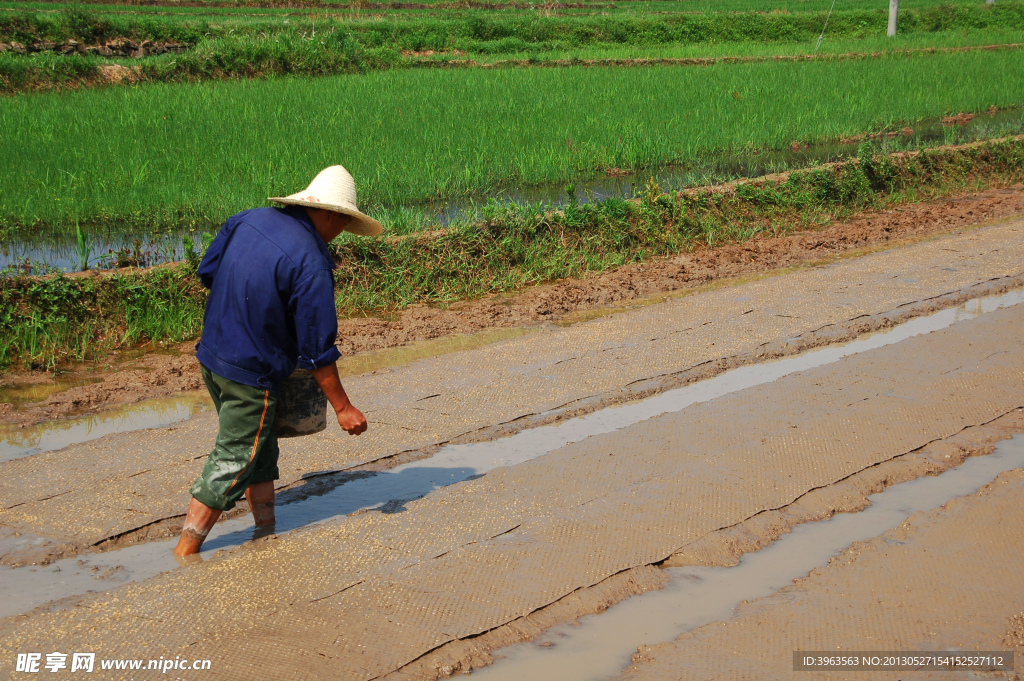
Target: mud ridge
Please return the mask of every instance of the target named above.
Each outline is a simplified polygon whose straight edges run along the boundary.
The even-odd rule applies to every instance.
[[[350,481],[377,472],[386,471],[409,462],[429,458],[445,445],[484,442],[511,436],[524,430],[557,423],[620,404],[645,399],[661,393],[712,378],[731,369],[799,354],[815,348],[852,341],[863,335],[891,328],[915,318],[960,305],[967,301],[1024,287],[1024,272],[1019,275],[984,282],[936,297],[907,304],[887,313],[857,318],[841,324],[830,325],[800,336],[765,345],[756,352],[719,359],[675,373],[650,378],[611,392],[582,399],[542,413],[522,417],[513,421],[466,433],[427,448],[402,452],[351,468],[308,477],[278,489],[276,502],[279,506],[325,494]],[[47,547],[47,562],[72,555],[94,551],[115,550],[126,546],[174,537],[180,533],[184,515],[164,519],[108,539],[86,549],[75,547],[53,553],[54,547]],[[225,518],[237,517],[249,512],[243,499]]]
[[[27,54],[43,52],[58,52],[63,55],[76,54],[93,55],[107,57],[120,57],[141,58],[147,56],[186,52],[187,46],[174,42],[143,40],[138,42],[129,38],[114,38],[101,43],[87,44],[71,39],[65,42],[41,41],[25,44],[14,41],[8,43],[0,42],[0,53],[10,51],[16,54]]]
[[[863,335],[891,328],[915,318],[960,305],[972,299],[1001,294],[1024,286],[1024,272],[1014,276],[987,281],[925,300],[909,303],[887,313],[856,318],[840,324],[829,325],[800,336],[767,344],[755,352],[721,358],[680,371],[639,381],[613,392],[584,398],[543,413],[522,417],[514,421],[459,436],[450,440],[453,445],[491,440],[512,435],[526,429],[556,423],[620,404],[644,399],[674,389],[712,378],[731,369],[795,355],[824,346],[849,342]]]
[[[380,678],[390,681],[435,681],[491,664],[502,658],[491,653],[502,647],[532,640],[548,628],[599,612],[630,596],[664,587],[670,581],[664,574],[659,576],[649,571],[663,567],[706,566],[735,566],[743,554],[763,548],[802,523],[828,519],[838,513],[858,512],[870,505],[867,497],[893,485],[928,475],[937,475],[964,462],[969,457],[991,454],[997,443],[1024,431],[1024,411],[1018,408],[984,425],[969,427],[952,436],[864,469],[834,484],[809,491],[785,507],[761,512],[736,525],[720,529],[684,546],[656,566],[640,566],[615,575],[593,586],[583,588],[525,616],[479,635],[446,643],[397,670]],[[1006,638],[1013,641],[1024,631],[1019,622],[1012,622]],[[634,660],[643,656],[644,650],[638,650]],[[843,560],[841,554],[830,561]]]
[[[914,48],[881,52],[857,52],[826,54],[742,56],[678,58],[651,58],[559,59],[548,60],[510,59],[491,62],[481,62],[471,59],[453,59],[447,60],[419,58],[412,62],[414,66],[422,68],[480,68],[484,69],[505,68],[629,67],[670,66],[708,66],[724,64],[740,64],[774,62],[835,61],[874,59],[897,56],[985,51],[1014,50],[1024,47],[1020,42],[977,46]]]

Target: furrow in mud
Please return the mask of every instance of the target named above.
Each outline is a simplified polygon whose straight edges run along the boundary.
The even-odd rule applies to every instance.
[[[1003,656],[1024,654],[1024,598],[1019,587],[1024,545],[1017,529],[1024,520],[1024,468],[1005,472],[976,493],[955,499],[936,510],[916,513],[898,527],[868,541],[856,542],[824,566],[772,595],[741,604],[730,618],[685,633],[672,642],[640,646],[630,667],[617,678],[656,681],[663,679],[793,679],[797,650],[815,658],[814,651],[842,655],[863,651],[993,651]],[[860,678],[866,670],[872,679],[965,678],[1020,679],[1019,672],[987,668],[983,663],[979,669],[830,670],[819,676],[839,679]]]
[[[937,475],[959,465],[969,457],[989,455],[997,443],[1024,431],[1024,411],[1015,409],[986,424],[968,427],[955,435],[928,444],[918,449],[861,470],[838,482],[807,492],[786,506],[762,511],[734,525],[713,531],[684,546],[660,563],[628,569],[590,587],[580,589],[523,617],[478,635],[447,643],[382,678],[392,681],[434,681],[489,665],[501,659],[491,653],[506,646],[531,641],[551,627],[604,611],[616,603],[636,595],[664,587],[671,580],[660,568],[696,566],[723,567],[736,565],[744,554],[764,548],[800,524],[825,520],[838,513],[855,513],[869,505],[867,497],[893,485],[927,475]]]

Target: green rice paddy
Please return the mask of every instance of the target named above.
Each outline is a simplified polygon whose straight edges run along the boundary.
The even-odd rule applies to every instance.
[[[783,147],[902,126],[924,118],[1017,105],[1024,101],[1018,49],[842,61],[778,62],[689,67],[389,71],[347,76],[143,86],[13,97],[0,99],[0,156],[9,161],[0,182],[0,215],[11,226],[97,224],[156,227],[217,225],[231,212],[264,203],[266,197],[300,189],[322,167],[341,162],[355,174],[364,204],[381,207],[527,184],[573,181],[608,168],[634,168],[681,162],[711,151]]]

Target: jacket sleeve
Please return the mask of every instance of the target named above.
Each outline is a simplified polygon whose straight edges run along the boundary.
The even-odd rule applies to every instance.
[[[335,346],[338,331],[337,316],[334,298],[333,278],[329,270],[323,269],[312,273],[298,282],[293,289],[290,305],[294,315],[298,354],[298,368],[311,370],[335,363],[342,355]]]
[[[206,252],[198,268],[197,273],[203,286],[208,289],[212,288],[213,281],[219,268],[224,250],[234,229],[235,222],[234,216],[226,221]]]

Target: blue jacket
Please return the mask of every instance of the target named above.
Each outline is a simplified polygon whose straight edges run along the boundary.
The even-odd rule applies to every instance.
[[[341,355],[335,346],[338,328],[334,297],[333,269],[337,266],[304,210],[300,207],[251,209],[228,218],[197,269],[203,285],[210,289],[201,339],[197,347],[197,359],[212,372],[236,382],[265,390],[280,391],[281,383],[298,367],[310,370],[337,362]]]

